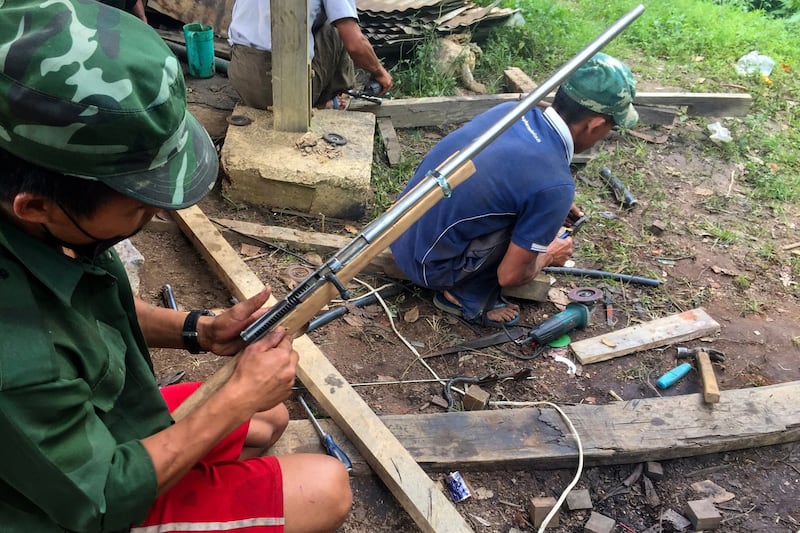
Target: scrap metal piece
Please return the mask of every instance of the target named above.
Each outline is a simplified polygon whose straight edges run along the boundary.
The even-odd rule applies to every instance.
[[[244,126],[248,125],[252,123],[252,119],[243,115],[230,115],[226,117],[226,121],[230,124],[236,126]]]
[[[347,139],[343,136],[339,134],[330,132],[323,134],[322,139],[329,143],[336,146],[342,146],[347,144]]]

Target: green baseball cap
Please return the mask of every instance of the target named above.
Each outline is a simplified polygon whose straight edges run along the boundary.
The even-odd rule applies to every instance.
[[[633,101],[635,97],[635,83],[630,68],[615,58],[603,53],[597,53],[582,66],[573,73],[561,86],[568,96],[585,107],[598,113],[611,116],[617,125],[623,128],[632,128],[638,120],[638,114],[633,105]]]
[[[219,165],[216,150],[206,131],[186,109],[185,87],[180,64],[155,31],[134,16],[91,0],[16,0],[0,4],[0,147],[22,159],[60,173],[103,182],[118,192],[149,205],[170,209],[186,208],[202,199],[214,186]]]

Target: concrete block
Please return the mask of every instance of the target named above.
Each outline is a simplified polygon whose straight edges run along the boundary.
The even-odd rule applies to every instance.
[[[465,392],[462,400],[462,404],[465,411],[482,410],[487,409],[490,394],[476,385],[470,385]]]
[[[534,527],[539,528],[547,515],[556,504],[556,499],[552,497],[536,497],[531,498],[529,511]],[[554,527],[559,525],[559,513],[557,512],[549,523],[547,527]]]
[[[710,500],[704,498],[703,500],[688,501],[686,508],[686,514],[695,530],[711,530],[719,528],[721,524],[722,516]]]
[[[584,533],[612,533],[616,526],[616,521],[613,519],[596,512],[592,512],[589,519],[584,527]]]
[[[274,131],[272,113],[238,104],[232,114],[246,116],[252,121],[244,126],[229,126],[221,154],[221,166],[230,181],[224,184],[226,194],[233,200],[259,205],[289,209],[341,218],[358,218],[363,215],[366,203],[372,194],[370,183],[375,125],[374,114],[329,110],[314,110],[310,131],[304,134]],[[345,145],[332,145],[321,139],[325,133],[335,133],[347,140]]]
[[[524,285],[516,287],[504,287],[502,291],[503,296],[533,301],[542,302],[548,301],[548,292],[550,288],[550,276],[544,273],[540,273],[530,282]]]
[[[566,502],[568,509],[572,511],[577,510],[592,509],[593,506],[589,490],[585,489],[572,489],[566,498]]]

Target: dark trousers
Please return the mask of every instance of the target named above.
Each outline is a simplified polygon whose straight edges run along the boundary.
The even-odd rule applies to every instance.
[[[340,93],[353,87],[355,83],[354,64],[346,51],[337,30],[326,22],[314,35],[314,46],[315,54],[312,60],[312,106],[322,106]],[[273,105],[272,74],[272,56],[271,52],[240,45],[233,45],[228,73],[229,80],[247,106],[263,109]]]

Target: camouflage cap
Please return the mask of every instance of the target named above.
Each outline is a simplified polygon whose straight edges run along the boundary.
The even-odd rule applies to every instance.
[[[60,173],[103,182],[120,193],[149,205],[171,209],[182,208],[196,203],[210,191],[216,180],[218,165],[216,150],[206,131],[186,109],[185,87],[181,68],[177,60],[154,30],[133,16],[91,0],[16,0],[0,2],[0,147],[25,160]]]
[[[568,96],[585,107],[598,113],[612,116],[616,124],[623,128],[632,128],[638,120],[638,114],[632,103],[635,97],[635,82],[629,68],[618,60],[604,53],[597,53],[588,61],[571,75],[561,86]]]

